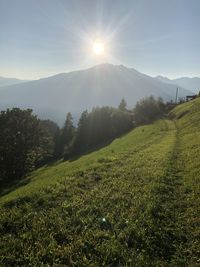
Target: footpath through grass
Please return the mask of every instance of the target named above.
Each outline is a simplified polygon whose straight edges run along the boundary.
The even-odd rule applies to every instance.
[[[179,106],[172,111],[172,115],[175,115],[178,132],[178,142],[176,164],[176,169],[177,175],[181,178],[178,193],[179,197],[176,205],[178,213],[177,224],[181,232],[184,233],[184,242],[181,242],[178,247],[175,256],[180,258],[184,264],[179,266],[200,266],[200,97],[195,100]]]
[[[178,107],[173,111],[174,121],[165,120],[159,121],[152,125],[140,127],[123,137],[116,140],[110,145],[100,150],[82,157],[76,161],[59,163],[36,171],[29,177],[30,181],[27,185],[22,186],[1,198],[1,220],[0,224],[1,238],[0,246],[1,254],[0,266],[130,266],[192,266],[199,266],[199,230],[198,226],[199,198],[200,142],[199,133],[200,103],[196,101]]]

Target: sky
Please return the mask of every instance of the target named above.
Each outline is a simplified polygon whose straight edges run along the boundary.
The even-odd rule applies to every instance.
[[[0,76],[7,77],[14,77],[24,79],[36,79],[74,70],[83,69],[105,62],[134,68],[151,76],[161,75],[173,78],[184,76],[192,77],[200,75],[200,0],[194,0],[0,0]],[[101,40],[105,46],[105,54],[101,57],[93,55],[92,46],[95,39]]]

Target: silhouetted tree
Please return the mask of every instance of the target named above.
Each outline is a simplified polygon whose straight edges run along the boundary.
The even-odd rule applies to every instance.
[[[64,126],[62,130],[61,136],[61,140],[63,147],[63,154],[66,158],[71,152],[71,149],[74,136],[75,132],[75,128],[73,124],[73,118],[70,112],[67,115],[66,120]]]
[[[114,131],[114,137],[118,136],[129,131],[129,130],[133,129],[134,125],[133,120],[133,113],[128,112],[119,110],[120,109],[113,109],[112,114],[112,123],[113,127],[112,127]]]
[[[126,111],[127,109],[127,104],[124,98],[123,97],[120,103],[118,108],[122,111]]]
[[[55,134],[53,139],[54,143],[53,155],[54,159],[58,159],[62,157],[63,153],[63,144],[61,140],[61,131],[59,127],[57,127]]]
[[[88,147],[88,141],[89,137],[88,135],[89,131],[88,127],[89,125],[88,115],[88,111],[86,110],[84,111],[83,111],[79,120],[75,138],[73,146],[73,153],[77,153],[82,152],[82,151],[87,149]]]
[[[70,112],[67,114],[65,122],[63,128],[61,129],[58,127],[57,127],[54,138],[54,145],[55,143],[54,150],[54,158],[57,159],[64,157],[66,157],[70,152],[71,154],[72,143],[74,138],[75,132],[75,128],[73,124],[73,118]]]
[[[83,112],[79,121],[74,143],[74,153],[86,152],[88,150],[96,148],[97,146],[105,144],[105,142],[109,141],[118,136],[128,131],[133,128],[133,118],[131,113],[123,111],[122,110],[110,107],[95,107],[89,114],[87,111]]]
[[[54,122],[50,120],[41,120],[41,124],[47,129],[50,134],[51,134],[51,135],[53,139],[55,135],[58,127],[57,123]]]
[[[10,179],[15,179],[23,177],[26,173],[30,171],[44,163],[51,158],[52,154],[53,146],[52,139],[47,129],[43,126],[41,122],[36,116],[32,115],[32,110],[22,110],[18,108],[13,108],[12,110],[2,111],[0,114],[0,168],[1,172],[0,175],[0,179],[4,181],[8,181]]]
[[[63,128],[62,131],[62,135],[64,146],[68,145],[71,141],[73,137],[74,133],[73,118],[70,112],[69,112],[66,117],[65,123]]]
[[[140,125],[153,122],[155,120],[161,117],[162,117],[165,112],[165,105],[162,100],[161,98],[156,99],[152,96],[144,98],[143,99],[137,102],[133,110],[134,121],[136,125]]]

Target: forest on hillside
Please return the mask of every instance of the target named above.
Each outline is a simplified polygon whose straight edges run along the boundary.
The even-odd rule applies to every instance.
[[[28,173],[36,168],[40,167],[53,161],[61,159],[66,160],[95,149],[130,131],[136,126],[146,124],[164,116],[173,105],[169,103],[164,103],[161,98],[156,99],[152,95],[139,101],[133,109],[128,109],[126,101],[123,98],[117,108],[109,107],[95,107],[89,112],[86,110],[82,112],[77,126],[74,125],[73,118],[70,112],[66,115],[64,126],[60,128],[55,122],[48,120],[41,120],[35,115],[31,109],[23,110],[17,108],[9,109],[0,112],[0,166],[1,170],[0,179],[1,184],[3,185],[22,178]]]

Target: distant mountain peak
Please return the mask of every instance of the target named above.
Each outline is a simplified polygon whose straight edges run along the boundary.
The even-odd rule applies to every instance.
[[[160,75],[155,78],[163,82],[170,84],[174,84],[181,87],[191,91],[191,92],[198,93],[200,89],[200,78],[198,77],[191,77],[193,78],[187,77],[182,77],[174,79],[170,79],[166,77],[160,76]]]
[[[170,80],[168,77],[160,75],[156,76],[155,78],[161,79],[165,79]]]
[[[83,110],[87,109],[89,110],[95,106],[118,106],[122,98],[124,98],[128,101],[128,105],[133,107],[137,101],[144,97],[152,95],[156,97],[161,97],[167,101],[174,100],[176,85],[165,83],[155,78],[153,78],[134,69],[126,67],[122,65],[115,65],[108,63],[103,63],[87,69],[75,71],[67,73],[58,74],[50,77],[11,86],[2,87],[0,91],[0,109],[16,107],[25,108],[32,108],[35,114],[38,114],[42,118],[46,118],[54,120],[62,124],[67,112],[71,112],[77,118]],[[185,90],[180,87],[179,93],[180,97],[192,93],[187,90]]]
[[[97,64],[88,68],[88,69],[99,68],[104,68],[107,67],[105,68],[109,67],[113,67],[116,66],[111,63],[106,62],[104,63]]]
[[[27,82],[27,80],[21,80],[16,78],[12,78],[4,77],[0,76],[0,87],[8,86],[21,83]]]

